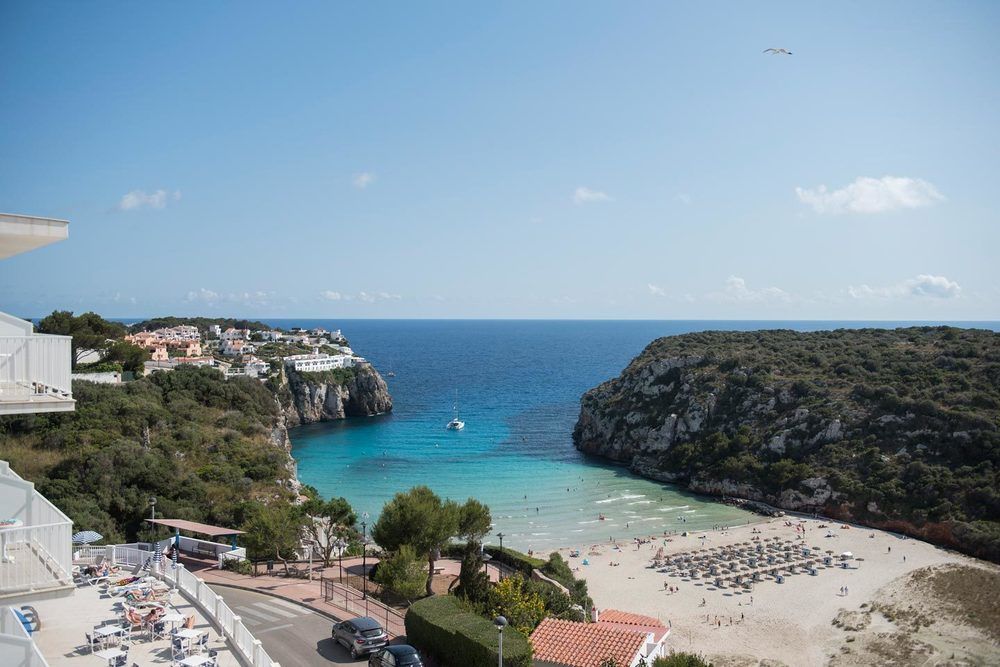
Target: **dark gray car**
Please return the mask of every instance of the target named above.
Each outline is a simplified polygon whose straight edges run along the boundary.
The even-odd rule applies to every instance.
[[[369,617],[360,617],[332,625],[332,639],[349,650],[352,657],[356,659],[361,656],[374,652],[388,645],[388,635],[377,621]]]
[[[408,645],[395,645],[388,647],[376,654],[372,655],[369,659],[369,667],[422,667],[423,664],[416,649]]]

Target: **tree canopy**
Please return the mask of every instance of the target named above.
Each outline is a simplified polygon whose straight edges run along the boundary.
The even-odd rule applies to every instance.
[[[92,349],[102,353],[109,348],[114,340],[123,338],[127,330],[124,324],[109,321],[90,311],[75,317],[72,311],[54,311],[39,322],[37,329],[41,333],[72,336],[72,361],[75,368],[82,355]]]

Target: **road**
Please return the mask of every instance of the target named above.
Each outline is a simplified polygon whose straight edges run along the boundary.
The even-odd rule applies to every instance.
[[[213,590],[221,596],[234,612],[241,617],[253,635],[259,640],[272,659],[280,663],[284,667],[329,667],[333,665],[367,665],[367,657],[356,661],[352,660],[348,652],[331,640],[332,620],[294,603],[268,595],[222,586],[212,586]]]

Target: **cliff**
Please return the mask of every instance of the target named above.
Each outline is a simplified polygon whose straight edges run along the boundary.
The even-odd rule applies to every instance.
[[[1000,555],[1000,335],[987,331],[939,327],[885,330],[706,332],[656,340],[617,377],[585,393],[572,439],[578,449],[628,466],[639,475],[680,484],[698,492],[755,499],[790,510],[815,512],[904,532],[997,561]]]
[[[371,416],[392,411],[392,400],[385,381],[373,367],[367,364],[358,367],[317,373],[300,373],[290,370],[286,372],[278,394],[285,416],[286,424],[289,428],[303,424],[334,420],[355,416]]]

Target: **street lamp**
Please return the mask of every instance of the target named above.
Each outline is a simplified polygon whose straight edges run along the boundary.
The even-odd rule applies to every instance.
[[[494,619],[494,623],[498,630],[498,666],[503,667],[503,632],[504,628],[508,623],[507,619],[503,616],[498,616]]]
[[[155,520],[155,507],[157,500],[155,496],[149,498],[149,503],[151,507],[151,520]]]
[[[500,551],[502,557],[503,555],[503,546],[502,542],[504,535],[501,531],[497,535],[499,539],[500,543]],[[499,562],[498,565],[498,580],[502,580],[502,568]]]
[[[487,579],[488,580],[489,573],[488,572],[488,564],[492,557],[488,554],[483,553],[481,556],[481,559],[484,563]]]
[[[342,564],[343,552],[347,545],[347,543],[341,536],[335,541],[334,546],[338,549],[339,573],[339,581],[343,584],[343,571]]]
[[[362,523],[363,531],[362,544],[363,554],[363,599],[367,599],[367,577],[368,579],[366,562],[367,550],[367,536],[366,531],[369,514],[364,511]]]
[[[314,552],[314,547],[318,547],[319,545],[318,541],[314,540],[307,540],[306,543],[308,546],[309,559],[308,572],[308,579],[311,583],[313,571],[312,564]]]

